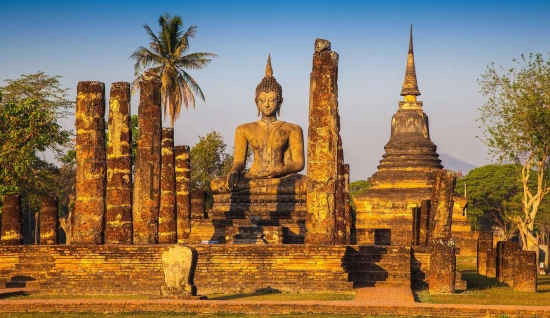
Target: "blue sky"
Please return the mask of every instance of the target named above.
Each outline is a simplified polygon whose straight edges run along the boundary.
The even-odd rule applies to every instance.
[[[0,81],[41,70],[50,75],[62,75],[62,85],[70,88],[73,99],[78,81],[93,80],[105,82],[108,89],[113,82],[133,80],[133,62],[128,58],[135,48],[149,43],[142,24],[149,24],[156,32],[158,16],[166,12],[181,15],[186,26],[197,25],[197,37],[191,40],[191,52],[211,52],[219,55],[206,70],[191,72],[206,96],[206,102],[199,101],[196,108],[183,112],[175,127],[176,144],[194,145],[199,137],[213,130],[222,134],[231,149],[235,127],[242,123],[257,120],[254,99],[255,87],[263,76],[267,54],[271,53],[274,75],[283,87],[284,102],[280,119],[301,125],[307,134],[309,84],[314,40],[319,37],[331,41],[333,51],[339,52],[339,102],[346,162],[351,166],[352,180],[369,178],[375,171],[389,137],[391,117],[397,110],[405,71],[409,26],[413,22],[417,77],[425,112],[430,117],[430,132],[440,154],[445,153],[478,166],[489,163],[486,146],[475,137],[482,134],[475,119],[479,117],[478,109],[484,102],[476,82],[491,61],[508,67],[512,58],[524,54],[550,52],[550,1],[283,1],[30,1],[0,1]],[[133,98],[133,112],[137,113],[138,99]],[[75,121],[71,119],[64,124],[71,128]]]

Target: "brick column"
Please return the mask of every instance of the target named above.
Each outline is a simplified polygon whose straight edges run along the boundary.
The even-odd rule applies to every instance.
[[[338,65],[338,53],[331,51],[330,41],[318,39],[315,42],[315,51],[313,55],[313,66],[310,79],[309,121],[308,138],[307,173],[308,178],[307,189],[307,206],[308,210],[307,225],[308,232],[305,237],[305,244],[334,244],[339,241],[337,231],[336,211],[338,203],[337,193],[338,173],[338,147],[339,143],[338,110],[338,103],[337,99],[338,91],[337,83]]]
[[[430,229],[430,221],[431,201],[429,200],[422,200],[420,209],[419,232],[419,245],[424,246],[428,244],[429,233]]]
[[[206,192],[202,190],[198,190],[194,189],[195,190],[191,190],[190,194],[191,208],[191,219],[205,219],[206,217]]]
[[[90,82],[79,82],[77,88],[76,117],[76,198],[72,224],[72,244],[103,244],[103,239],[105,208],[105,174],[106,164],[105,141],[105,90],[104,83],[92,81]]]
[[[40,222],[40,245],[53,245],[58,244],[58,229],[59,225],[58,216],[58,198],[51,196],[45,196],[41,199]]]
[[[486,276],[492,278],[496,278],[497,276],[497,257],[496,248],[492,247],[487,251],[486,268]]]
[[[0,243],[3,245],[23,245],[21,205],[21,194],[4,194],[3,199],[3,203],[1,217],[2,221],[0,235]]]
[[[177,220],[177,239],[178,243],[187,243],[190,236],[191,226],[190,219],[191,215],[190,186],[190,150],[189,146],[177,146],[174,148],[175,156],[176,192]]]
[[[344,194],[343,192],[344,200],[344,209],[345,225],[347,240],[345,244],[352,244],[351,230],[352,224],[351,214],[350,195],[349,185],[350,183],[349,179],[350,175],[350,169],[349,164],[344,164]]]
[[[512,270],[513,272],[513,290],[517,291],[532,292],[537,292],[537,274],[538,266],[537,261],[536,252],[532,251],[519,251],[515,253],[514,259],[515,263]]]
[[[454,203],[452,196],[455,187],[456,179],[456,174],[449,170],[439,170],[435,172],[435,177],[432,195],[430,217],[432,223],[430,237],[432,239],[441,239],[448,240],[451,236],[452,214]]]
[[[513,287],[514,279],[514,268],[516,264],[515,260],[517,252],[519,252],[520,248],[519,244],[515,242],[505,241],[499,241],[497,244],[497,279],[501,282],[505,283]]]
[[[487,259],[489,250],[493,247],[493,232],[480,232],[479,234],[477,248],[477,270],[478,274],[482,275],[487,276]]]
[[[452,197],[456,180],[456,174],[448,170],[439,170],[435,172],[435,177],[432,195],[431,219],[433,223],[429,244],[432,248],[430,259],[430,268],[429,289],[430,293],[454,293],[456,280],[456,259],[454,242],[451,238],[452,212],[454,204]]]
[[[334,240],[334,244],[338,244],[342,245],[349,244],[349,218],[346,214],[345,201],[345,175],[344,154],[341,136],[338,133],[337,156],[337,179],[335,197],[336,202],[335,211],[335,221]],[[339,116],[337,114],[337,124],[338,132],[340,125]]]
[[[118,82],[111,84],[108,126],[109,137],[107,149],[107,173],[106,196],[106,216],[105,235],[104,239],[106,244],[132,244],[132,158],[131,140],[132,134],[131,127],[130,84],[126,82]]]
[[[161,172],[160,195],[159,228],[158,233],[159,244],[172,244],[177,243],[177,236],[176,231],[177,227],[176,220],[176,192],[174,158],[174,132],[173,128],[162,128]]]
[[[138,109],[138,143],[135,164],[135,175],[133,198],[132,216],[133,224],[133,244],[154,244],[158,242],[158,223],[160,200],[160,174],[161,152],[161,95],[160,93],[161,83],[158,77],[149,73],[144,73],[142,81],[139,83],[140,87],[140,101]]]

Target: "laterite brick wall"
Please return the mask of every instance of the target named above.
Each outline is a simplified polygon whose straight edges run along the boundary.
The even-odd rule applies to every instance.
[[[135,294],[158,295],[163,282],[161,255],[171,245],[66,245],[30,246],[0,246],[0,287],[10,280],[28,279],[37,280],[43,293],[120,294]],[[352,284],[342,266],[342,261],[346,252],[346,246],[274,245],[192,245],[200,253],[195,276],[195,283],[199,294],[245,292],[268,288],[291,292],[312,291],[317,292],[352,289]]]

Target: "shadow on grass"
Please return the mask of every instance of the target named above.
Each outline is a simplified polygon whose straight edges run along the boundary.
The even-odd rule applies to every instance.
[[[0,299],[8,299],[14,297],[18,297],[25,296],[29,295],[27,293],[23,291],[18,291],[20,292],[9,292],[1,294],[0,295]]]
[[[259,296],[270,294],[279,294],[282,292],[274,288],[268,287],[260,289],[253,293],[249,293],[237,294],[218,296],[209,296],[210,301],[211,300],[232,300],[250,297]]]
[[[462,271],[462,279],[467,281],[467,290],[484,290],[493,288],[498,287],[505,287],[509,285],[499,282],[496,278],[492,278],[481,275],[476,272],[477,271],[470,270],[466,271]]]

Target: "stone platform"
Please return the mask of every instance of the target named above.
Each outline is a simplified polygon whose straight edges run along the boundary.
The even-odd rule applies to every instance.
[[[191,230],[190,243],[196,244],[208,241],[216,241],[220,243],[239,244],[303,244],[306,231],[306,220],[307,214],[306,195],[284,195],[262,194],[247,195],[241,194],[215,194],[213,209],[208,215],[208,219],[191,219]]]

